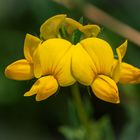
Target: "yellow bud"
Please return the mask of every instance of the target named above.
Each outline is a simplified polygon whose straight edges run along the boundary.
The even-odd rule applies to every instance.
[[[62,24],[64,21],[66,17],[66,15],[62,14],[58,15],[57,15],[50,18],[43,23],[40,28],[40,34],[41,38],[43,38],[45,40],[52,38],[56,38],[57,33],[58,35],[59,30],[62,25]]]
[[[119,97],[118,89],[116,84],[112,79],[107,76],[103,75],[99,75],[94,81],[91,86],[92,89],[94,93],[99,99],[109,102],[114,103],[118,103],[120,102]]]
[[[86,26],[82,26],[80,29],[81,32],[83,32],[86,38],[91,37],[95,37],[99,34],[100,30],[100,27],[96,25],[84,25]]]
[[[83,25],[78,22],[70,18],[66,18],[64,23],[64,27],[65,27],[69,35],[72,35],[73,31],[82,27],[82,26]]]
[[[46,99],[52,95],[56,92],[58,88],[58,84],[56,79],[52,76],[45,76],[37,80],[30,90],[23,95],[26,96],[31,96],[37,94],[36,97],[36,101],[40,101]]]
[[[119,82],[123,84],[133,84],[140,83],[140,69],[137,68],[129,64],[125,63],[121,63],[121,73]]]
[[[29,63],[26,59],[23,59],[16,61],[11,64],[8,66],[7,67],[5,70],[5,75],[9,78],[15,80],[28,80],[33,78],[34,77],[33,70],[33,65]]]

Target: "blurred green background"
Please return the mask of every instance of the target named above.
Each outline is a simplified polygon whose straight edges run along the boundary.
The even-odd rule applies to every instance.
[[[64,13],[68,15],[68,16],[77,20],[82,16],[80,9],[76,8],[70,10],[50,0],[0,0],[0,49],[1,47],[0,56],[0,93],[0,140],[65,140],[65,138],[59,130],[59,126],[70,125],[75,125],[77,122],[73,111],[71,95],[68,88],[61,88],[59,93],[42,102],[35,102],[34,97],[25,98],[23,95],[30,88],[34,81],[15,81],[7,79],[4,75],[4,70],[7,65],[14,61],[23,57],[23,48],[24,38],[27,32],[28,33],[39,36],[40,25],[48,18],[57,14]],[[97,121],[106,116],[108,121],[107,123],[111,128],[117,140],[140,140],[140,85],[124,85],[126,86],[119,85],[121,101],[120,105],[116,105],[104,102],[96,98],[93,94],[89,95],[86,88],[81,86],[82,97],[87,100],[87,111],[91,118]],[[139,14],[140,10],[140,1],[136,0],[90,0],[90,2],[105,11],[109,14],[139,31],[140,29],[140,18]],[[127,53],[124,60],[140,68],[140,47],[130,42],[129,43]],[[106,28],[102,26],[102,31],[100,36],[109,42],[114,49],[122,43],[126,39],[120,36]],[[107,135],[112,135],[110,131],[106,131]],[[113,138],[109,137],[105,140],[112,140]],[[84,17],[87,22],[89,20]]]

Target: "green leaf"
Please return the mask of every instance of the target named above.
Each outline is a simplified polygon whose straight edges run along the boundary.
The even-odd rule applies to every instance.
[[[71,42],[74,44],[76,44],[80,41],[83,36],[83,33],[77,29],[73,32],[71,39]]]
[[[115,138],[114,139],[114,134],[109,118],[106,116],[103,117],[99,120],[98,121],[94,121],[90,122],[90,124],[89,128],[90,128],[88,132],[88,135],[86,139],[91,140],[114,140]]]
[[[84,138],[85,134],[85,130],[82,128],[76,128],[67,126],[63,126],[59,128],[59,131],[64,135],[67,140],[86,140]]]
[[[79,23],[83,24],[84,22],[84,18],[82,16],[79,20]]]

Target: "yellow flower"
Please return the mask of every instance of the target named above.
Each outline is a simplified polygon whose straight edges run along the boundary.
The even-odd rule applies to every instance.
[[[59,85],[63,87],[71,85],[75,82],[75,80],[72,75],[71,72],[71,52],[73,48],[71,43],[63,39],[59,39],[53,38],[55,39],[49,39],[45,41],[41,44],[39,46],[35,51],[33,56],[34,64],[34,73],[36,78],[40,78],[37,81],[30,90],[26,93],[25,92],[25,96],[31,96],[35,94],[37,94],[36,96],[36,100],[39,101],[43,100],[54,94],[57,90]]]
[[[61,25],[65,19],[66,17],[66,15],[62,15],[64,14],[60,15],[54,16],[45,21],[42,25],[40,29],[40,37],[44,39],[45,40],[52,38],[56,38],[58,33],[61,26]]]
[[[129,64],[123,62],[122,64],[121,62],[121,66],[120,77],[119,82],[123,84],[135,84],[140,83],[140,69],[137,68]]]
[[[116,83],[120,76],[120,66],[122,59],[125,54],[126,46],[126,42],[119,47],[117,49],[118,57],[120,58],[116,61],[116,65],[112,68],[112,67],[114,63],[114,57],[113,52],[110,45],[105,41],[101,39],[97,38],[88,38],[83,40],[75,46],[75,50],[73,51],[72,58],[72,72],[76,80],[80,82],[80,83],[91,87],[95,95],[99,98],[105,101],[107,101],[113,103],[119,103],[119,96],[118,89]]]
[[[95,37],[99,34],[100,30],[100,27],[97,25],[86,25],[84,26],[78,22],[70,18],[67,18],[66,15],[62,14],[61,15],[57,15],[52,17],[47,20],[41,25],[40,32],[40,37],[44,40],[46,40],[52,38],[58,38],[58,36],[60,28],[64,27],[69,35],[70,37],[76,29],[80,31],[84,34],[84,38],[91,37]]]
[[[112,77],[117,81],[115,82],[120,82],[122,84],[135,84],[140,83],[140,69],[133,66],[124,62],[122,62],[122,58],[123,58],[126,52],[127,46],[127,42],[128,41],[124,42],[121,46],[116,49],[117,53],[119,57],[119,59],[117,60],[115,59],[113,64],[112,71]],[[118,75],[117,79],[115,76],[116,75],[115,73],[119,74]]]
[[[26,59],[22,59],[20,60],[16,60],[18,61],[14,62],[8,66],[7,67],[5,70],[5,75],[9,78],[15,80],[28,80],[33,78],[34,77],[33,70],[33,65],[29,63]]]
[[[65,27],[69,35],[73,34],[74,30],[78,29],[79,30],[84,33],[84,37],[93,36],[97,36],[98,32],[99,34],[100,28],[96,25],[90,25],[84,26],[76,21],[66,17],[66,15],[58,15],[49,19],[44,23],[43,24],[40,29],[40,33],[41,41],[40,39],[29,34],[27,34],[25,39],[24,46],[24,53],[25,59],[22,59],[12,63],[5,70],[5,75],[9,78],[16,80],[28,80],[33,78],[34,77],[39,78],[35,84],[33,86],[30,91],[29,91],[24,95],[26,96],[30,96],[37,93],[36,100],[41,100],[45,99],[51,95],[55,93],[58,88],[58,85],[63,86],[67,86],[73,84],[75,81],[71,73],[71,53],[73,49],[71,43],[65,40],[59,39],[52,39],[51,41],[51,38],[56,38],[59,33],[61,27]],[[46,88],[46,84],[48,85]],[[36,90],[32,90],[36,88]],[[48,84],[51,83],[53,84]]]
[[[24,47],[24,53],[25,59],[22,59],[14,62],[8,66],[7,67],[5,70],[5,75],[9,78],[16,80],[28,80],[33,78],[34,77],[33,64],[34,66],[33,59],[33,54],[35,50],[38,46],[41,41],[36,37],[29,34],[27,34],[25,38]]]
[[[122,60],[125,55],[127,48],[127,39],[123,44],[119,46],[116,50],[118,56],[118,60],[114,59],[114,61],[112,67],[111,76],[115,81],[116,83],[119,82],[120,77],[121,73],[121,66]]]
[[[65,87],[74,84],[75,80],[86,86],[90,86],[95,95],[102,100],[113,103],[120,103],[118,89],[116,83],[120,82],[124,84],[131,83],[140,83],[140,69],[137,68],[129,64],[122,62],[122,60],[126,52],[127,48],[127,41],[126,41],[116,49],[118,59],[114,59],[114,55],[111,46],[107,42],[102,39],[96,38],[100,30],[99,26],[95,25],[86,25],[84,26],[78,22],[62,14],[53,17],[49,19],[43,23],[40,29],[40,39],[27,33],[24,44],[24,54],[25,58],[12,63],[5,70],[5,75],[9,78],[16,80],[28,80],[34,78],[32,77],[38,78],[37,80],[28,92],[25,93],[24,96],[31,96],[36,94],[36,100],[39,101],[46,99],[52,95],[57,91],[59,86]],[[75,30],[79,30],[83,37],[78,38],[79,42],[70,43],[65,37],[64,32],[61,36],[61,30],[64,29],[69,37],[73,37]]]
[[[37,94],[36,97],[36,101],[40,101],[46,99],[52,95],[56,92],[58,88],[58,84],[56,79],[52,76],[45,76],[37,80],[30,90],[30,91],[27,92],[23,95],[26,96],[31,96]]]

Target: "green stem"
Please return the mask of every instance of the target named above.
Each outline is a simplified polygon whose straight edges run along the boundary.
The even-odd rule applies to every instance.
[[[83,103],[81,99],[79,88],[77,83],[73,85],[72,88],[71,88],[74,101],[75,105],[77,110],[78,116],[81,122],[84,126],[86,128],[88,128],[88,118],[84,107]]]

